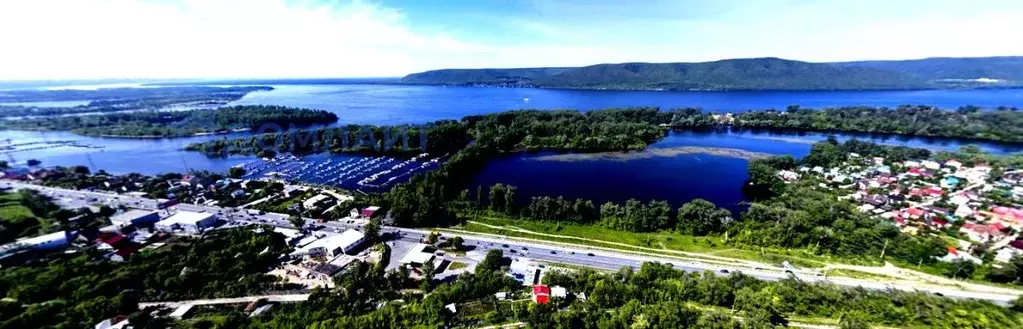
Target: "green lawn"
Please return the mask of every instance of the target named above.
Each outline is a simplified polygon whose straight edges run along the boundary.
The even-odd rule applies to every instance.
[[[22,205],[23,197],[17,193],[0,194],[0,221],[5,229],[0,234],[0,243],[5,243],[13,241],[18,238],[36,235],[44,231],[51,223],[40,219],[35,216],[30,209]]]
[[[553,223],[503,218],[493,214],[487,214],[479,217],[465,216],[476,223],[468,223],[458,228],[470,231],[544,240],[647,252],[653,252],[647,248],[697,253],[709,256],[716,256],[755,261],[778,265],[786,261],[795,266],[811,268],[824,267],[828,262],[864,265],[883,265],[880,261],[871,262],[861,259],[832,257],[815,255],[803,250],[790,250],[771,248],[741,249],[725,244],[723,236],[692,236],[669,232],[639,233],[613,230],[594,225],[584,225],[568,223]],[[564,237],[552,237],[515,231],[516,228],[537,233],[559,235]],[[638,247],[632,249],[615,243]],[[492,228],[485,225],[504,227],[505,229]],[[583,239],[590,239],[598,241],[588,241]]]
[[[461,262],[453,262],[449,265],[448,270],[455,270],[464,268],[468,267],[468,264]]]

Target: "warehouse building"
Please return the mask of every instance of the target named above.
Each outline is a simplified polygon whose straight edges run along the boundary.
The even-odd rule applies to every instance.
[[[316,240],[301,248],[300,253],[304,253],[310,256],[317,257],[335,257],[344,254],[348,254],[365,241],[365,237],[363,233],[358,231],[349,229],[340,235],[330,236]]]
[[[150,225],[159,221],[160,217],[158,212],[136,209],[132,209],[110,217],[111,222],[118,227],[125,227],[129,226],[142,227]]]
[[[208,228],[213,227],[216,223],[216,215],[209,213],[201,213],[180,211],[172,216],[155,223],[155,229],[166,232],[182,231],[190,233],[199,233]]]

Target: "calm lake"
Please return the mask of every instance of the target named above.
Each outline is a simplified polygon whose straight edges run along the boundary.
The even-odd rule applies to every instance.
[[[875,106],[895,106],[903,104],[925,104],[948,108],[969,104],[985,107],[1008,106],[1023,107],[1023,90],[984,90],[865,92],[685,92],[599,91],[421,86],[322,84],[312,85],[287,85],[274,85],[275,90],[252,93],[231,104],[267,104],[324,109],[338,114],[342,123],[376,124],[420,123],[444,119],[457,119],[470,114],[489,113],[522,108],[558,109],[565,108],[586,110],[611,107],[658,106],[663,108],[692,107],[723,111],[736,111],[785,107],[792,104],[810,107],[866,105]],[[588,198],[597,201],[622,201],[632,197],[643,200],[666,199],[674,205],[699,197],[736,210],[743,199],[739,188],[746,178],[746,159],[739,155],[716,152],[712,155],[693,151],[693,147],[740,150],[769,154],[804,156],[813,142],[826,139],[828,135],[813,133],[745,132],[675,132],[652,147],[674,151],[686,146],[685,151],[631,159],[577,159],[570,161],[544,158],[545,154],[518,154],[494,160],[471,185],[489,185],[500,182],[519,186],[521,196],[542,195]],[[0,131],[0,145],[69,141],[103,148],[63,146],[2,153],[3,160],[22,162],[28,159],[39,159],[46,165],[85,165],[115,173],[139,172],[148,174],[194,170],[226,171],[230,167],[253,159],[240,156],[214,160],[196,153],[180,151],[186,144],[225,136],[145,140],[84,137],[65,132],[36,132]],[[1023,147],[990,143],[968,143],[953,140],[861,135],[838,135],[839,139],[857,138],[888,144],[951,150],[965,144],[977,144],[991,153],[1023,152]],[[40,144],[31,144],[19,148],[31,148]]]

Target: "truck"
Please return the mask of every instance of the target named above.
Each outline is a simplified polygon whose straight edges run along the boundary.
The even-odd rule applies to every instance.
[[[172,200],[168,200],[160,201],[158,204],[158,209],[162,210],[175,205],[179,204],[179,201],[175,199],[170,199]]]

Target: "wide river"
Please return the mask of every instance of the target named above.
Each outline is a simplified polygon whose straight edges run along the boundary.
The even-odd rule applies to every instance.
[[[338,114],[341,123],[376,124],[421,123],[444,119],[457,119],[470,114],[490,113],[523,108],[588,110],[608,107],[657,106],[662,108],[695,107],[719,111],[739,111],[774,108],[781,109],[793,104],[808,107],[867,105],[892,107],[904,104],[922,104],[951,108],[969,104],[989,108],[1000,106],[1023,107],[1023,90],[898,91],[894,92],[680,92],[556,90],[540,89],[336,84],[298,85],[276,85],[274,90],[249,94],[233,104],[269,104],[324,109]],[[676,205],[698,196],[736,210],[743,199],[739,189],[746,176],[747,158],[761,154],[786,154],[801,156],[807,153],[812,142],[828,138],[822,134],[729,132],[715,133],[678,132],[672,134],[652,147],[661,151],[631,158],[585,157],[559,157],[548,154],[520,154],[494,160],[477,178],[473,185],[488,185],[503,181],[520,187],[520,195],[562,195],[569,198],[583,197],[597,201],[622,201],[631,197],[643,200],[664,199]],[[212,159],[196,153],[180,151],[184,145],[221,136],[174,139],[140,140],[84,137],[65,132],[36,132],[0,131],[0,147],[8,140],[14,144],[37,142],[70,141],[104,147],[99,149],[65,146],[1,154],[5,160],[39,159],[46,165],[85,165],[115,173],[137,172],[146,173],[179,172],[186,170],[224,171],[232,166],[252,159],[248,157]],[[889,144],[951,150],[963,145],[962,141],[884,136],[854,136],[858,138]],[[979,143],[982,148],[993,153],[1023,152],[1022,146]],[[716,148],[709,155],[703,148]],[[840,140],[854,137],[839,134]]]

